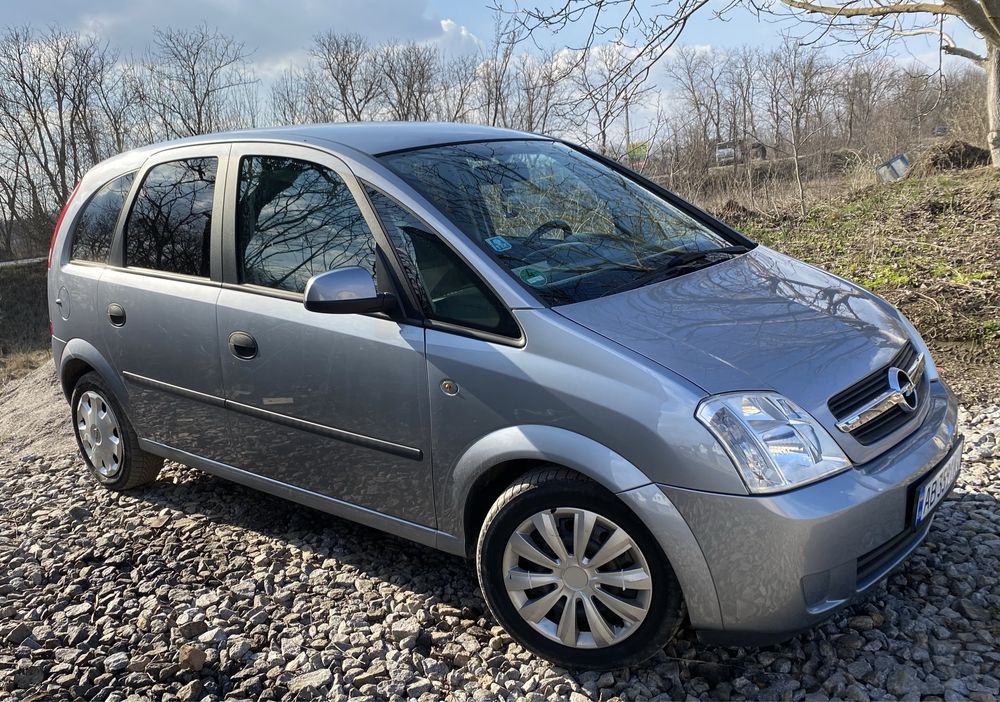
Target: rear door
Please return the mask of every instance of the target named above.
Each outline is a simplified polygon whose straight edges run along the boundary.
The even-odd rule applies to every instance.
[[[218,303],[218,337],[227,402],[235,425],[234,461],[237,466],[275,480],[425,526],[434,526],[423,327],[382,314],[323,314],[306,311],[302,303],[304,286],[312,275],[339,267],[362,266],[374,274],[381,291],[391,284],[377,235],[377,224],[352,174],[338,158],[307,147],[253,143],[233,146],[227,197],[224,286]]]
[[[121,373],[127,389],[129,416],[140,437],[167,447],[210,458],[224,458],[229,447],[216,326],[216,305],[221,283],[221,220],[216,214],[221,211],[229,145],[206,145],[168,150],[148,160],[138,174],[139,187],[133,189],[123,227],[112,248],[110,264],[98,284],[98,312],[106,346],[114,367]]]

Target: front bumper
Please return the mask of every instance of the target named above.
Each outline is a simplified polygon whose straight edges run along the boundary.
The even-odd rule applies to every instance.
[[[932,404],[923,424],[902,442],[870,462],[820,482],[782,494],[770,496],[739,496],[709,493],[660,486],[690,528],[707,562],[718,598],[721,620],[700,622],[692,615],[692,623],[704,640],[726,644],[763,644],[779,640],[816,624],[882,579],[925,538],[932,518],[926,518],[917,529],[912,526],[913,495],[917,484],[955,451],[961,451],[961,438],[956,434],[957,403],[943,382],[931,382],[928,398]]]

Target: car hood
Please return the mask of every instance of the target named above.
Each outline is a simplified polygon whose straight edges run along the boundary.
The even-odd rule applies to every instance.
[[[870,293],[838,277],[759,245],[747,254],[672,279],[614,295],[555,308],[559,314],[679,374],[710,393],[744,390],[771,390],[779,392],[806,409],[837,436],[833,418],[826,407],[828,398],[888,363],[907,340],[906,332],[887,304]]]

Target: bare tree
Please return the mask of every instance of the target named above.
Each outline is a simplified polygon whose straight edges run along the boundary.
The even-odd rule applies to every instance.
[[[629,111],[650,90],[645,80],[638,80],[632,75],[631,66],[634,60],[630,50],[611,44],[602,44],[591,49],[574,73],[575,81],[586,116],[595,130],[596,143],[601,153],[607,154],[611,152],[610,138],[613,125],[621,119],[625,124],[622,136],[623,147],[630,141]],[[626,150],[622,147],[621,154]]]
[[[383,52],[373,47],[365,37],[357,34],[340,34],[328,32],[316,37],[310,53],[315,61],[314,71],[306,71],[307,82],[310,86],[309,99],[314,111],[327,120],[359,121],[372,118],[381,110],[385,95],[385,73],[379,65]]]
[[[481,57],[477,73],[480,87],[479,112],[483,122],[491,126],[509,126],[508,109],[510,105],[513,79],[512,64],[520,37],[511,27],[512,22],[501,23],[499,15],[495,24],[493,40]]]
[[[1000,168],[1000,0],[942,0],[938,2],[926,2],[919,0],[901,0],[885,2],[881,0],[844,0],[828,4],[809,2],[805,0],[781,0],[795,16],[817,23],[819,32],[839,31],[850,41],[860,41],[870,47],[900,36],[916,34],[934,34],[940,38],[941,50],[945,53],[967,59],[986,70],[987,83],[985,97],[988,119],[986,140],[994,166]],[[985,45],[985,55],[965,47],[958,46],[951,37],[943,32],[941,21],[945,17],[955,17],[981,37]]]
[[[525,53],[518,54],[513,59],[509,100],[511,104],[510,113],[510,126],[527,131],[546,133],[564,127],[569,127],[569,113],[576,112],[576,120],[587,118],[579,114],[578,105],[572,90],[572,74],[574,67],[571,63],[564,61],[555,52],[549,51],[538,55]]]
[[[755,0],[744,0],[745,5],[757,11],[788,15],[803,20],[807,31],[814,28],[821,37],[840,32],[847,39],[870,49],[883,42],[914,33],[929,33],[939,36],[942,52],[968,59],[986,71],[985,102],[988,120],[986,139],[994,166],[1000,168],[1000,0],[833,0],[829,2],[804,0],[780,0],[778,4]],[[583,46],[589,49],[601,43],[619,42],[635,48],[635,60],[630,68],[634,76],[648,72],[677,40],[690,17],[708,2],[701,0],[680,0],[674,3],[653,5],[651,12],[636,0],[560,0],[548,8],[522,9],[513,4],[508,11],[529,34],[542,29],[557,30],[574,23],[587,28]],[[956,44],[940,27],[943,17],[958,18],[981,38],[986,47],[983,53]]]
[[[831,67],[821,56],[786,38],[781,47],[767,54],[764,61],[764,75],[772,96],[769,102],[772,111],[770,116],[775,126],[776,141],[786,144],[792,158],[800,212],[804,216],[806,211],[802,156],[804,149],[811,139],[826,127],[826,101],[831,98],[832,74]]]
[[[255,102],[252,89],[256,83],[245,46],[226,35],[201,25],[193,29],[156,29],[154,33],[154,48],[146,59],[144,79],[138,83],[143,103],[147,106],[161,133],[174,137],[190,136],[225,129],[253,126],[254,116],[245,110]]]
[[[472,116],[474,107],[474,97],[477,87],[476,75],[478,62],[476,55],[460,55],[451,57],[441,57],[434,91],[435,95],[434,106],[435,119],[454,122],[468,122]]]
[[[666,67],[666,73],[678,88],[684,107],[688,110],[697,129],[707,165],[710,148],[721,140],[721,109],[719,87],[721,81],[722,67],[721,57],[693,47],[680,47]]]
[[[305,70],[298,67],[292,66],[285,69],[271,87],[271,115],[273,120],[282,124],[298,124],[313,121],[313,114],[310,108],[308,96],[309,92]]]
[[[381,48],[378,61],[384,83],[388,115],[390,119],[409,121],[428,121],[433,113],[433,95],[438,64],[438,51],[433,47],[413,42],[404,43],[388,43]]]
[[[67,199],[78,179],[93,163],[109,155],[117,145],[110,136],[108,104],[99,99],[102,93],[106,98],[115,90],[107,78],[114,73],[116,55],[95,38],[54,29],[38,35],[26,27],[8,30],[0,39],[0,197],[3,201],[4,233],[0,247],[9,255],[15,246],[15,232],[34,250],[42,247],[53,212]],[[94,90],[97,84],[104,85],[103,92]]]

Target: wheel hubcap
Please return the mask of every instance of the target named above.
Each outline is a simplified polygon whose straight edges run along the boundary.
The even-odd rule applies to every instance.
[[[581,508],[557,508],[539,513],[524,521],[512,534],[505,548],[503,560],[504,583],[515,609],[532,628],[550,639],[574,648],[601,648],[617,644],[632,634],[646,618],[651,602],[652,582],[648,565],[637,544],[625,530],[599,514]]]
[[[77,427],[84,453],[87,458],[100,475],[107,478],[114,477],[121,470],[123,454],[123,444],[117,419],[109,404],[95,391],[87,391],[81,395],[76,410]]]

